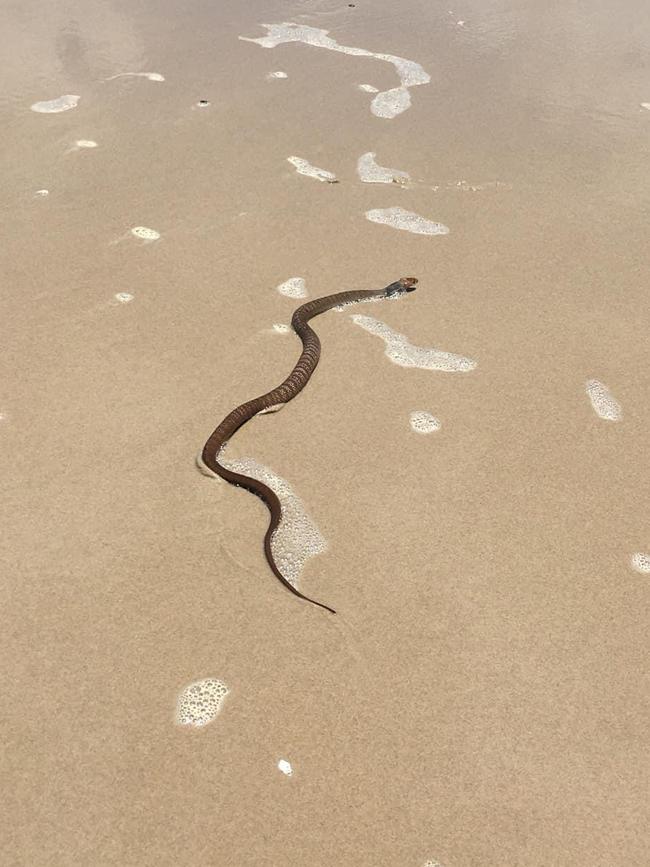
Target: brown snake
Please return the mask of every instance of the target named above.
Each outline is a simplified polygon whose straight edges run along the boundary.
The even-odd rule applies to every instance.
[[[220,464],[218,459],[222,449],[239,428],[262,411],[287,403],[304,389],[319,361],[321,346],[318,336],[308,324],[309,320],[335,307],[361,301],[394,297],[414,290],[418,278],[404,277],[381,290],[368,290],[348,291],[327,296],[304,304],[294,312],[291,323],[294,330],[302,341],[303,350],[297,363],[283,383],[268,393],[244,403],[229,413],[212,433],[203,448],[201,456],[203,463],[209,470],[235,486],[242,487],[260,497],[268,507],[271,518],[264,540],[265,555],[271,570],[284,586],[295,595],[332,613],[336,613],[333,609],[304,595],[283,576],[274,559],[271,547],[272,537],[282,518],[281,503],[273,490],[257,479],[237,473]]]

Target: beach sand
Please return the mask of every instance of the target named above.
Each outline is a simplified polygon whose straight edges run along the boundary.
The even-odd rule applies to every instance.
[[[0,102],[2,202],[0,442],[2,517],[2,864],[28,867],[190,865],[249,867],[506,867],[648,865],[648,690],[647,670],[650,526],[650,362],[647,250],[650,14],[645,4],[470,0],[461,3],[270,2],[182,5],[27,2],[0,10],[5,56]],[[301,301],[275,288],[300,276],[310,299],[347,289],[378,288],[411,273],[420,279],[418,290],[399,300],[326,313],[313,323],[323,343],[321,363],[305,391],[278,414],[257,417],[231,441],[229,456],[255,459],[287,482],[328,546],[302,569],[300,590],[337,609],[336,617],[293,597],[271,574],[261,546],[269,515],[258,498],[198,472],[194,457],[227,411],[283,381],[299,355],[299,339],[281,330]],[[443,370],[395,364],[395,345],[358,326],[350,314],[373,318],[408,345],[470,358],[472,369]],[[322,30],[352,53],[302,42],[267,48],[253,41],[284,22]],[[393,117],[373,115],[375,95],[401,87],[396,65],[376,54],[413,61],[431,78],[385,98],[405,110]],[[447,234],[418,234],[366,219],[366,212],[397,208],[448,228]],[[356,164],[368,152],[397,175],[397,183],[363,183]],[[206,698],[201,726],[176,701],[201,680]],[[297,172],[290,156],[336,176],[337,184]],[[411,426],[414,412],[435,417],[427,435]]]

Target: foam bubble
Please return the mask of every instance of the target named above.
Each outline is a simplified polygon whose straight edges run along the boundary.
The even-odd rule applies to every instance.
[[[277,333],[281,333],[283,334],[292,332],[291,326],[287,324],[281,323],[273,323],[273,330]]]
[[[586,392],[589,398],[595,413],[602,419],[612,421],[617,421],[621,419],[622,415],[622,410],[620,405],[612,395],[607,386],[597,380],[588,380],[586,384]]]
[[[312,177],[322,182],[333,183],[338,183],[336,176],[332,173],[320,168],[314,166],[304,159],[296,156],[291,156],[286,159],[296,168],[297,173],[307,176]]]
[[[393,228],[423,235],[445,235],[449,233],[449,228],[441,223],[431,221],[413,212],[408,211],[400,207],[392,207],[384,209],[375,209],[367,211],[365,215],[368,220],[372,222],[389,226]]]
[[[367,84],[359,84],[358,89],[362,91],[375,94],[379,92],[378,88],[374,87],[373,85]]]
[[[151,241],[156,240],[160,238],[160,233],[153,229],[147,227],[141,226],[136,226],[131,229],[131,232],[134,236],[144,240]]]
[[[287,776],[292,776],[293,772],[292,766],[288,761],[284,759],[279,759],[277,766],[280,771]]]
[[[66,94],[51,100],[37,102],[31,105],[31,110],[38,113],[60,113],[77,107],[79,101],[81,97],[77,95]]]
[[[369,183],[397,183],[403,185],[407,184],[410,180],[410,176],[405,172],[380,166],[376,163],[375,158],[376,154],[373,152],[364,153],[358,160],[357,165],[357,172],[362,182]]]
[[[45,189],[40,189],[35,192],[34,196],[43,198],[49,196],[49,190]]]
[[[320,531],[308,514],[304,505],[288,483],[265,466],[249,458],[239,459],[228,459],[223,448],[218,458],[222,464],[233,471],[258,479],[273,490],[281,503],[282,511],[282,519],[271,540],[271,546],[274,558],[283,576],[295,587],[299,579],[307,560],[323,552],[326,547],[325,540]]]
[[[450,189],[455,189],[463,191],[469,191],[473,192],[491,189],[497,190],[500,189],[512,189],[512,184],[507,182],[495,181],[490,181],[481,183],[471,184],[464,180],[457,180],[459,181],[448,182],[447,187]]]
[[[409,420],[412,430],[421,434],[429,434],[441,428],[441,422],[429,412],[425,411],[413,411],[410,415]]]
[[[424,867],[443,867],[443,865],[439,862],[434,860],[428,859],[423,866]]]
[[[165,77],[162,74],[154,72],[124,72],[112,76],[104,80],[109,81],[122,77],[143,77],[155,82],[161,82],[165,81]]]
[[[650,103],[648,102],[642,102],[640,106],[647,110],[650,110]]]
[[[86,148],[90,149],[98,147],[98,142],[91,140],[76,140],[75,145],[79,148]]]
[[[650,553],[637,552],[632,556],[630,562],[633,569],[643,574],[650,574]]]
[[[427,348],[415,346],[410,343],[405,335],[396,332],[384,323],[371,317],[359,314],[354,314],[350,316],[354,322],[368,332],[381,338],[385,343],[385,353],[389,359],[400,366],[449,372],[467,372],[472,370],[477,366],[476,362],[468,358],[432,348]]]
[[[272,48],[285,43],[298,42],[350,55],[372,57],[392,64],[400,80],[400,86],[384,92],[377,92],[371,104],[371,112],[379,117],[390,119],[400,114],[409,108],[411,104],[409,88],[429,83],[431,79],[419,63],[390,54],[374,52],[359,48],[341,45],[328,36],[329,31],[305,25],[284,22],[280,24],[262,25],[267,31],[267,35],[259,38],[239,37],[241,40],[255,43],[265,48]]]
[[[406,111],[411,105],[411,101],[410,92],[404,87],[397,87],[390,90],[378,93],[374,98],[371,104],[371,111],[375,116],[390,119]]]
[[[114,295],[114,297],[119,303],[125,304],[130,302],[135,298],[132,294],[125,292],[119,292]]]
[[[187,725],[195,727],[202,727],[213,721],[221,709],[222,704],[229,691],[226,685],[221,681],[214,678],[207,678],[190,684],[182,690],[177,699],[175,721],[180,725]]]
[[[306,298],[308,294],[304,278],[300,277],[292,277],[276,287],[276,290],[280,293],[288,297],[295,298]]]
[[[287,73],[279,70],[269,73],[267,76],[268,79],[287,79],[288,77]]]

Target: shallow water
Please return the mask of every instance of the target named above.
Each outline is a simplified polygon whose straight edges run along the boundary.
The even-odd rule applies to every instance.
[[[461,7],[414,0],[351,5],[328,0],[181,7],[169,4],[27,3],[3,6],[2,177],[0,458],[2,477],[2,652],[6,673],[2,705],[4,862],[31,866],[200,864],[352,866],[646,865],[648,849],[645,775],[649,714],[646,663],[650,525],[647,247],[650,11],[644,3],[466,0]],[[385,286],[405,274],[419,277],[418,291],[392,302],[328,313],[312,322],[322,341],[322,361],[305,391],[281,411],[257,418],[236,434],[227,452],[272,469],[298,496],[328,550],[300,564],[300,590],[337,608],[336,618],[292,597],[269,572],[262,550],[269,513],[257,498],[197,473],[194,456],[226,412],[283,381],[298,358],[300,343],[287,324],[304,291],[313,299],[337,291]],[[178,698],[196,683],[221,684],[229,693],[217,707],[205,696],[180,720]],[[256,41],[285,22],[309,37],[265,48]],[[315,183],[286,161],[296,153],[312,170],[329,172],[339,183]],[[450,232],[428,236],[395,228],[406,225],[440,224]],[[425,415],[431,436],[416,436],[411,417]]]

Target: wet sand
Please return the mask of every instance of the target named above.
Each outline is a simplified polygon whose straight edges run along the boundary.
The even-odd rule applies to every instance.
[[[6,55],[2,92],[2,311],[0,417],[2,593],[2,863],[10,865],[195,865],[349,867],[508,867],[647,865],[648,680],[650,351],[647,252],[650,15],[644,4],[468,0],[464,4],[307,2],[185,7],[68,2],[6,6],[0,13]],[[299,357],[299,340],[279,328],[302,301],[276,289],[300,277],[310,298],[354,288],[380,287],[408,273],[420,278],[418,290],[403,299],[326,314],[313,323],[324,345],[321,363],[306,391],[280,412],[254,419],[229,445],[229,456],[261,463],[291,486],[327,546],[305,565],[298,586],[339,611],[336,618],[291,596],[269,572],[261,547],[268,514],[257,498],[197,472],[195,457],[215,425],[236,405],[279,384]],[[410,89],[411,106],[390,119],[372,114],[373,98],[400,85],[392,63],[299,43],[268,48],[244,40],[266,36],[262,22],[326,29],[337,44],[415,61],[432,79]],[[350,315],[370,317],[409,345],[474,361],[472,370],[403,366]],[[396,207],[448,228],[448,234],[424,235],[373,222],[365,214]],[[397,171],[399,183],[365,183],[356,170],[360,157]],[[336,176],[336,185],[297,172],[291,156]],[[412,413],[427,413],[440,424],[426,437],[412,427]],[[30,109],[67,96],[65,111]],[[181,703],[201,693],[202,707]]]

